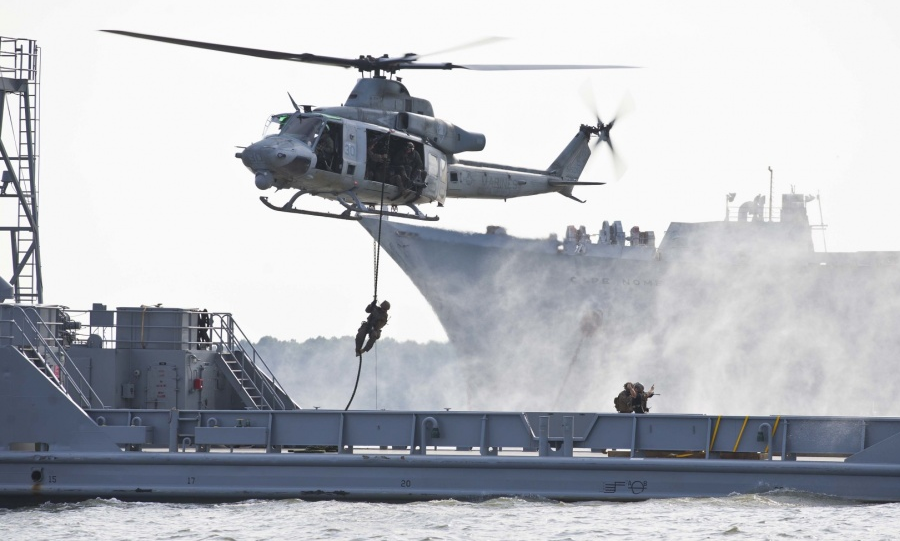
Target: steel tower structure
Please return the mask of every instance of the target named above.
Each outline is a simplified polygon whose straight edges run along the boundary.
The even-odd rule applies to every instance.
[[[0,230],[10,234],[12,263],[10,268],[0,267],[0,274],[8,280],[8,284],[0,282],[0,289],[7,289],[10,284],[14,291],[0,291],[0,298],[14,296],[16,303],[43,304],[43,295],[38,220],[39,106],[40,71],[40,50],[34,40],[0,37],[0,156],[2,160],[0,168]],[[6,123],[12,125],[4,131]],[[16,207],[15,218],[12,208]]]

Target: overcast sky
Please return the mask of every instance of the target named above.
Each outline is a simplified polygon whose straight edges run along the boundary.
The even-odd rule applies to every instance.
[[[598,63],[642,66],[640,70],[577,72],[406,72],[403,81],[414,95],[431,100],[437,116],[488,137],[485,151],[464,158],[535,168],[547,167],[581,125],[594,119],[581,89],[589,87],[606,121],[628,94],[636,108],[616,126],[612,136],[629,170],[617,181],[605,150],[591,161],[581,180],[610,182],[608,186],[579,189],[583,205],[554,194],[504,202],[450,200],[445,207],[422,209],[440,215],[439,227],[477,231],[496,223],[517,236],[544,237],[574,223],[596,231],[605,219],[656,231],[660,240],[669,222],[721,220],[726,192],[738,192],[737,203],[769,192],[769,167],[774,168],[774,191],[820,194],[829,251],[898,250],[896,131],[900,125],[900,3],[871,1],[747,2],[590,1],[557,3],[460,1],[448,3],[372,2],[96,1],[0,0],[0,36],[35,39],[42,50],[40,200],[45,301],[83,309],[98,301],[112,307],[150,304],[231,312],[252,340],[268,334],[284,340],[353,334],[373,293],[373,243],[358,224],[271,212],[260,203],[252,174],[234,157],[236,147],[260,139],[267,115],[292,110],[287,91],[301,104],[341,105],[359,76],[355,71],[189,49],[102,33],[98,29],[118,29],[264,49],[347,57],[438,51],[493,35],[509,40],[428,58],[459,63]],[[447,339],[431,309],[401,271],[385,255],[378,293],[394,305],[385,336],[422,341]],[[818,221],[819,204],[812,203],[811,217]]]

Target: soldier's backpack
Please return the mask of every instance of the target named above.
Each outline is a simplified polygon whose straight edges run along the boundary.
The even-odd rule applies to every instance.
[[[631,396],[627,392],[623,390],[614,400],[614,405],[617,412],[622,413],[627,413],[631,411]]]

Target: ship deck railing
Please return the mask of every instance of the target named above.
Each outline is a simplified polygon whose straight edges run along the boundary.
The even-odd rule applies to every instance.
[[[37,308],[27,305],[3,305],[3,313],[6,317],[0,319],[0,346],[13,346],[19,349],[55,383],[68,395],[82,407],[104,406],[99,396],[71,358],[67,352],[66,333],[60,333],[59,324],[48,324],[41,316]]]
[[[80,345],[110,350],[137,349],[189,351],[213,350],[229,364],[229,369],[238,370],[240,383],[248,393],[256,397],[254,407],[265,410],[286,410],[299,409],[237,323],[230,313],[208,313],[204,311],[153,307],[126,308],[116,311],[100,309],[78,311],[52,305],[42,306],[0,304],[0,346],[14,346],[40,368],[68,395],[83,408],[105,408],[104,403],[67,352],[71,345]],[[200,315],[209,316],[209,324],[200,324]]]
[[[221,313],[213,315],[212,322],[218,317],[221,325],[211,325],[210,329],[211,333],[210,341],[227,344],[235,360],[245,374],[252,374],[251,383],[259,393],[260,398],[264,403],[265,409],[276,410],[283,410],[300,409],[293,402],[289,403],[288,394],[241,328],[230,314]],[[247,364],[253,365],[254,370],[247,370]],[[280,392],[269,391],[272,386]]]
[[[107,349],[149,349],[194,351],[211,349],[230,360],[241,373],[241,383],[258,397],[260,409],[273,410],[284,410],[299,409],[290,399],[280,382],[230,313],[153,307],[154,313],[169,313],[175,318],[155,318],[145,321],[143,317],[133,322],[124,322],[120,320],[113,325],[113,320],[101,325],[88,323],[83,327],[86,332],[80,333],[75,343],[87,344],[95,336],[100,342],[100,347]],[[91,311],[66,311],[78,319],[84,319]],[[199,323],[201,315],[209,316],[209,325]],[[126,309],[133,313],[135,309]]]
[[[854,463],[900,463],[900,418],[769,416],[725,416],[658,414],[651,415],[549,412],[420,412],[304,410],[284,411],[184,410],[105,410],[87,410],[88,415],[114,438],[124,451],[210,452],[256,451],[269,453],[304,452],[426,455],[434,453],[491,456],[575,457],[592,456],[643,458],[794,460],[806,458],[843,460]]]

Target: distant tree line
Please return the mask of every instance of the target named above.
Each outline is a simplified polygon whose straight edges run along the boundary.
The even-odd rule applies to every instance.
[[[349,409],[425,410],[464,409],[466,399],[464,383],[455,352],[451,344],[438,342],[419,343],[413,342],[398,342],[390,338],[380,339],[373,350],[363,355],[358,387]],[[354,337],[326,338],[320,337],[300,342],[264,336],[253,345],[279,382],[302,408],[344,409],[351,397],[359,368],[359,359],[354,356]]]

